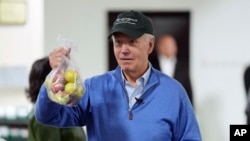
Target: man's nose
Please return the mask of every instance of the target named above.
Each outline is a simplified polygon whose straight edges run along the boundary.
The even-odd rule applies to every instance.
[[[128,44],[123,44],[121,50],[122,53],[127,54],[129,53],[129,49]]]

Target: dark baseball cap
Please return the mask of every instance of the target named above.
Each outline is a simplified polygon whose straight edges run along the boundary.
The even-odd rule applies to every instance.
[[[140,37],[145,33],[147,33],[153,35],[153,28],[152,23],[150,19],[140,12],[135,11],[131,10],[133,11],[126,12],[119,14],[113,24],[113,26],[111,32],[108,37],[109,38],[115,33],[119,32],[125,34],[134,39],[136,39]]]

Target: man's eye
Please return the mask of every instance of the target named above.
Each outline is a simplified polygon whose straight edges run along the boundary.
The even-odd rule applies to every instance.
[[[123,43],[120,41],[116,41],[115,44],[117,46],[119,46]]]
[[[135,40],[130,40],[130,44],[133,45],[135,44]]]

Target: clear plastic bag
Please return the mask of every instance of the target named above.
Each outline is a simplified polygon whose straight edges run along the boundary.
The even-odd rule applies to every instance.
[[[45,85],[47,90],[48,96],[51,100],[59,104],[67,106],[75,106],[79,101],[82,97],[84,93],[84,86],[82,85],[82,81],[78,70],[72,60],[65,56],[63,56],[63,58],[61,62],[58,66],[58,67],[52,70],[47,76],[45,80]],[[59,36],[58,38],[59,46],[67,48],[76,49],[77,46],[71,40],[65,39]]]

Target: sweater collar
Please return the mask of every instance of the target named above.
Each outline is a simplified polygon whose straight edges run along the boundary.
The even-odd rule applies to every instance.
[[[145,84],[145,88],[147,87],[151,87],[151,85],[153,85],[157,83],[159,83],[159,79],[157,74],[157,70],[155,69],[151,66],[150,69],[151,69],[150,72],[148,79],[148,81],[146,85]],[[114,71],[114,75],[118,80],[121,84],[123,84],[123,80],[120,66],[117,66],[115,70]]]

